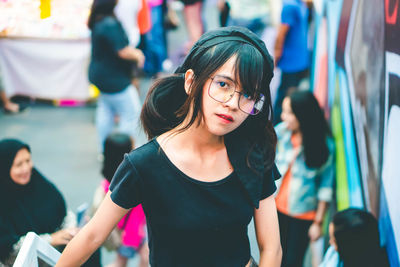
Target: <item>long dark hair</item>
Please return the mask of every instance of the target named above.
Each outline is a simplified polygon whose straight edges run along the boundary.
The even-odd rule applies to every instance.
[[[118,0],[94,0],[93,5],[92,3],[90,15],[88,21],[88,25],[89,29],[93,30],[94,24],[102,19],[107,16],[114,16],[114,9],[116,5],[117,1]]]
[[[129,135],[121,133],[111,133],[106,139],[104,143],[104,156],[102,172],[103,176],[110,182],[115,172],[122,161],[125,153],[129,153],[133,147],[133,143],[131,138]]]
[[[375,218],[371,213],[355,208],[350,208],[334,215],[333,220],[334,230],[334,234],[340,258],[343,261],[344,267],[381,267],[388,266],[387,259],[383,250],[380,246],[379,233],[377,220]]]
[[[200,122],[203,116],[202,107],[202,90],[207,80],[223,65],[232,57],[236,55],[235,70],[236,80],[240,82],[244,91],[257,99],[262,93],[266,98],[261,112],[255,116],[249,116],[241,126],[229,135],[241,140],[250,142],[250,147],[256,146],[264,152],[264,164],[267,168],[272,166],[275,155],[276,136],[271,122],[272,110],[269,84],[273,74],[273,62],[264,45],[258,37],[246,29],[237,27],[227,27],[206,33],[194,46],[183,63],[174,74],[157,81],[149,91],[142,110],[141,119],[144,129],[148,137],[152,138],[177,127],[184,121],[191,108],[193,108],[193,112],[188,124],[183,126],[182,132],[196,122]],[[194,78],[189,94],[186,94],[184,87],[184,73],[190,69],[194,70]]]
[[[317,168],[322,166],[327,161],[330,152],[327,143],[327,137],[331,135],[330,130],[322,110],[313,94],[309,91],[293,91],[289,96],[292,110],[299,123],[300,130],[302,134],[302,143],[304,148],[305,160],[306,165],[311,168]]]

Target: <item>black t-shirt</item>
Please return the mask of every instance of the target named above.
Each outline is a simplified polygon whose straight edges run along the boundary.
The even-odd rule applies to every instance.
[[[91,37],[92,50],[90,66],[89,67],[89,78],[90,82],[97,86],[101,92],[108,93],[116,93],[121,91],[131,84],[131,78],[133,63],[132,61],[122,59],[118,55],[118,51],[129,45],[129,40],[119,21],[115,17],[109,16],[95,23],[95,24],[92,30]]]
[[[113,178],[110,187],[112,200],[118,205],[124,208],[131,208],[141,203],[146,215],[149,238],[150,262],[153,267],[164,267],[223,266],[232,267],[237,266],[244,267],[250,259],[250,249],[247,231],[247,227],[254,213],[254,207],[235,171],[224,179],[214,182],[203,182],[190,178],[178,169],[168,158],[154,138],[152,141],[126,155]],[[262,193],[260,199],[270,196],[276,189],[273,177],[264,177]]]

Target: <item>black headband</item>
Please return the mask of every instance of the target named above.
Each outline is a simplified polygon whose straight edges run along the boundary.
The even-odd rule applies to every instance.
[[[185,61],[195,55],[199,48],[204,48],[211,47],[224,42],[231,41],[236,41],[243,42],[249,44],[253,46],[260,52],[263,57],[265,61],[265,65],[266,73],[270,73],[269,81],[273,76],[273,66],[274,68],[273,60],[266,47],[263,41],[255,34],[246,28],[234,26],[230,26],[216,29],[205,33],[194,45],[187,56]],[[181,73],[185,72],[184,66],[179,66],[175,72],[176,73]]]

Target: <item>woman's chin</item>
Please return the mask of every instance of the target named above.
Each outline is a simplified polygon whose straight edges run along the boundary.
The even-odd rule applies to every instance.
[[[21,185],[25,185],[29,183],[31,178],[30,174],[29,176],[20,177],[17,182],[17,183]]]

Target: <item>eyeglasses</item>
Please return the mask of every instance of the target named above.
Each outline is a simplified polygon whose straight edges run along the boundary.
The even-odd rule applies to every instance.
[[[236,83],[227,77],[217,75],[211,78],[211,82],[208,89],[208,93],[210,97],[216,101],[221,103],[225,103],[232,99],[236,91],[239,95],[238,106],[240,110],[250,115],[257,115],[262,109],[265,99],[265,95],[261,94],[255,99],[251,96],[243,92],[238,91]]]

